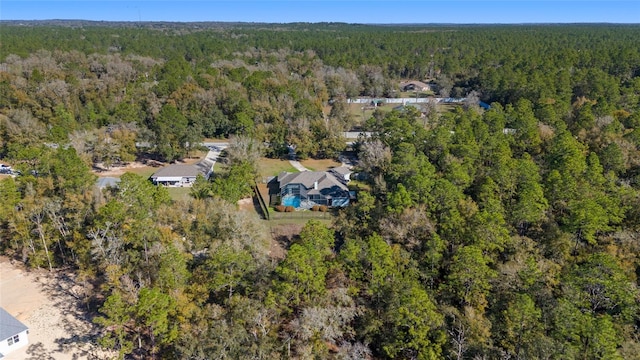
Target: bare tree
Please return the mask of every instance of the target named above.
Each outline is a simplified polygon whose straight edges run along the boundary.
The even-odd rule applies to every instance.
[[[478,109],[479,107],[480,97],[480,93],[474,90],[467,94],[464,104],[465,109]]]
[[[363,90],[366,95],[374,97],[379,97],[385,95],[389,91],[391,87],[389,81],[385,79],[382,70],[379,66],[367,65],[362,65],[359,69],[360,77],[362,84]]]
[[[246,136],[232,136],[229,141],[229,145],[225,150],[227,154],[227,160],[230,164],[234,164],[243,162],[247,162],[252,165],[254,169],[257,169],[259,160],[263,156],[264,150],[264,145],[253,138]]]
[[[4,120],[6,132],[9,141],[25,145],[37,142],[46,135],[46,130],[42,124],[42,123],[35,119],[31,112],[25,109],[20,109],[10,112],[8,117]]]
[[[461,319],[454,317],[452,327],[448,331],[453,347],[452,351],[454,355],[456,360],[462,360],[467,349],[467,328]]]
[[[359,166],[366,172],[372,175],[378,174],[390,164],[392,156],[391,150],[381,141],[377,139],[373,140],[367,141],[361,146],[359,156]]]
[[[29,213],[29,218],[34,225],[33,232],[38,236],[42,243],[43,247],[45,251],[46,258],[48,263],[49,271],[52,271],[52,260],[49,251],[46,239],[45,232],[45,223],[46,213],[43,207],[37,206]]]
[[[343,343],[338,351],[337,358],[343,360],[355,360],[370,359],[372,354],[370,349],[367,345],[360,342],[354,343]]]
[[[445,75],[442,75],[437,81],[437,82],[439,89],[439,95],[442,97],[449,97],[453,88],[453,82],[450,78]]]
[[[426,126],[428,121],[434,121],[436,120],[438,115],[437,108],[437,100],[434,98],[430,98],[427,102],[423,104],[424,114],[424,121],[425,121],[424,125]]]

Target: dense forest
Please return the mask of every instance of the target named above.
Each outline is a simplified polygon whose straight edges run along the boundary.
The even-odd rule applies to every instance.
[[[101,329],[100,343],[127,358],[217,359],[640,359],[640,25],[371,26],[350,24],[131,24],[124,26],[85,22],[53,24],[0,22],[0,161],[18,168],[20,176],[0,178],[0,252],[30,266],[74,272],[84,287],[83,300]],[[374,134],[355,143],[360,179],[356,203],[335,212],[331,223],[311,220],[287,243],[284,257],[270,256],[271,224],[238,209],[237,200],[250,194],[261,156],[280,158],[294,145],[299,157],[335,157],[346,148],[342,132],[356,127]],[[189,200],[173,201],[166,190],[131,172],[123,175],[117,188],[97,189],[93,165],[128,163],[145,156],[169,162],[185,158],[203,138],[240,138],[223,175],[208,183],[200,179]],[[417,111],[376,111],[362,122],[347,107],[349,97],[398,97],[398,83],[406,78],[433,82],[440,96],[473,97],[492,105],[486,110],[472,103],[422,114]],[[254,144],[261,154],[242,152],[241,144]]]

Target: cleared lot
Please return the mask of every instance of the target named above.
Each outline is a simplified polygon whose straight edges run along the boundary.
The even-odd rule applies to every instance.
[[[5,257],[0,257],[0,306],[29,327],[29,345],[6,355],[3,360],[43,360],[110,359],[117,354],[109,354],[100,349],[95,343],[97,336],[97,329],[83,310],[81,299],[83,287],[75,283],[74,279],[61,272],[49,272],[45,270],[26,271],[21,265],[15,264]]]

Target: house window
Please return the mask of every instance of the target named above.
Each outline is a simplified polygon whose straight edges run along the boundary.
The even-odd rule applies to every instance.
[[[7,340],[9,346],[13,345],[14,343],[18,343],[20,340],[19,335],[14,335],[13,337],[9,337]]]
[[[309,195],[308,199],[316,204],[325,205],[327,204],[327,200],[323,195],[315,194],[311,194],[313,195]]]
[[[298,184],[289,184],[291,185],[287,185],[283,190],[281,194],[283,196],[290,195],[299,196],[301,192],[300,189],[300,185]]]

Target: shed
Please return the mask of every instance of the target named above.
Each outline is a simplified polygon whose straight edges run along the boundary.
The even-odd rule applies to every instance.
[[[7,354],[28,344],[28,327],[10,314],[7,311],[0,307],[0,358]]]

